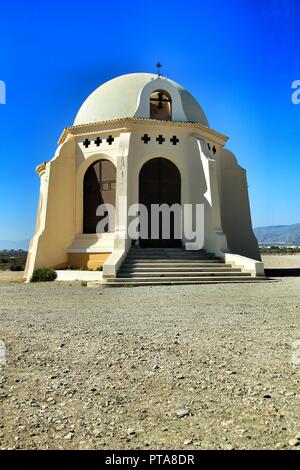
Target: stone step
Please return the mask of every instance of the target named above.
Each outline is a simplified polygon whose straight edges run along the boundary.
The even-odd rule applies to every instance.
[[[177,249],[170,250],[166,249],[162,250],[163,249],[137,249],[133,250],[129,250],[128,256],[137,256],[144,255],[142,256],[156,255],[171,256],[175,255],[186,256],[206,256],[212,257],[216,256],[212,253],[207,252],[204,250],[189,251],[185,250]]]
[[[207,251],[205,250],[187,250],[180,248],[134,248],[136,249],[132,249],[129,251],[133,253],[144,252],[149,253],[154,252],[177,253],[183,252],[184,253],[207,253]]]
[[[153,259],[146,258],[148,259],[143,258],[139,259],[128,259],[124,260],[123,264],[127,264],[131,265],[136,264],[152,264],[156,265],[163,264],[182,264],[182,263],[191,265],[204,264],[213,265],[217,264],[221,264],[223,265],[222,261],[218,260],[219,259],[214,260],[206,259],[164,259],[159,258]]]
[[[213,253],[208,253],[204,250],[192,251],[186,251],[182,249],[137,249],[135,248],[130,250],[121,267],[116,278],[106,280],[104,286],[120,286],[161,285],[200,284],[226,282],[254,282],[263,280],[252,277],[250,273],[244,272],[238,267],[234,267],[229,263],[225,263],[222,259],[217,257]]]
[[[88,282],[88,287],[125,287],[129,286],[133,287],[146,286],[177,285],[208,284],[217,284],[222,283],[226,284],[235,283],[252,283],[266,281],[268,280],[262,276],[258,278],[252,277],[235,277],[231,278],[227,277],[209,278],[200,278],[194,279],[188,278],[180,279],[180,280],[172,278],[166,279],[158,279],[154,280],[148,279],[140,279],[136,280],[128,279],[116,279],[108,280],[103,284],[99,282]]]
[[[178,280],[183,280],[186,278],[197,280],[196,279],[207,277],[221,277],[219,278],[226,277],[250,277],[251,275],[250,273],[232,272],[182,272],[179,273],[177,272],[168,272],[164,273],[158,272],[153,272],[149,273],[138,273],[130,274],[121,273],[117,276],[117,280],[131,279],[135,279],[139,278],[144,279],[158,280],[170,278],[174,278]]]
[[[150,253],[153,252],[170,252],[174,253],[174,252],[193,253],[207,253],[207,251],[202,249],[203,250],[186,250],[182,248],[134,248],[129,251],[133,253],[144,252]]]
[[[206,260],[202,261],[196,260],[181,261],[175,260],[176,261],[166,260],[157,261],[155,260],[138,260],[128,261],[126,259],[122,265],[122,269],[125,268],[134,268],[138,267],[145,268],[150,267],[148,268],[153,268],[157,267],[158,269],[162,268],[173,267],[185,267],[194,269],[198,267],[200,268],[209,267],[214,269],[218,267],[231,267],[232,265],[228,263],[223,263],[217,260]]]
[[[119,272],[119,275],[131,273],[131,274],[140,273],[149,273],[154,272],[158,273],[177,272],[183,273],[204,272],[212,272],[212,266],[202,267],[204,266],[182,266],[180,267],[171,265],[166,267],[158,266],[152,267],[146,266],[148,267],[128,267],[124,265]],[[240,268],[225,267],[223,266],[219,267],[213,266],[213,272],[241,272]]]
[[[178,261],[187,261],[194,260],[199,261],[214,260],[221,262],[220,258],[211,257],[207,256],[165,256],[153,255],[151,256],[128,256],[125,258],[129,261],[135,260],[139,261],[141,260],[146,261],[155,260]]]
[[[154,247],[150,248],[134,247],[129,251],[133,252],[137,252],[141,251],[148,252],[154,251],[159,252],[157,251],[172,252],[206,252],[206,250],[205,249],[193,250],[186,250],[183,248],[179,248],[173,247],[175,248],[170,247],[162,248],[164,247],[156,248]]]

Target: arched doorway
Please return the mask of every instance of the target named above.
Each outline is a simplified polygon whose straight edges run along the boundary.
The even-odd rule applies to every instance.
[[[181,204],[181,177],[178,168],[170,160],[163,158],[154,158],[144,164],[140,171],[139,178],[139,203],[145,205],[148,211],[148,239],[140,238],[140,246],[145,247],[181,247],[181,237],[177,238],[176,233],[181,232],[179,225],[180,221],[175,217],[174,213],[170,213],[170,235],[169,239],[164,239],[162,233],[162,220],[163,214],[160,214],[159,225],[159,235],[158,239],[151,238],[151,231],[153,224],[153,220],[151,220],[151,206],[155,204],[172,206],[174,204]]]
[[[115,208],[116,178],[116,170],[114,165],[108,160],[98,160],[91,165],[87,170],[84,177],[83,190],[83,233],[96,233],[96,229],[98,222],[105,217],[106,213],[104,216],[97,216],[96,214],[98,206],[102,204],[112,204]],[[103,231],[108,232],[110,228],[107,223]]]

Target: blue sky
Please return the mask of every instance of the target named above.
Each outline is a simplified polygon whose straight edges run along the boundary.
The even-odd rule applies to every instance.
[[[162,73],[181,84],[195,96],[203,108],[212,127],[230,137],[227,147],[235,153],[240,164],[247,169],[253,226],[300,223],[299,195],[300,181],[300,106],[291,103],[291,83],[300,78],[300,1],[277,0],[203,1],[112,1],[108,2],[87,0],[80,2],[66,0],[41,2],[27,0],[26,2],[2,2],[0,36],[0,79],[7,83],[7,104],[0,107],[0,239],[22,240],[31,237],[34,229],[40,181],[35,173],[36,164],[52,158],[62,129],[71,124],[83,100],[102,83],[118,75],[135,72],[154,72],[158,58],[163,65]]]

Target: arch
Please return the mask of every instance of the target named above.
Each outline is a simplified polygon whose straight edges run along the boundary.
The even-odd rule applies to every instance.
[[[102,204],[112,204],[115,208],[116,198],[116,169],[112,162],[106,159],[98,159],[88,167],[85,173],[83,181],[83,234],[89,234],[96,233],[97,224],[106,216],[96,216],[97,208]],[[114,219],[110,224],[106,224],[103,231],[106,232],[110,232],[114,230]]]
[[[172,120],[172,99],[170,94],[167,91],[159,89],[161,90],[156,90],[151,93],[150,98],[150,119],[167,120]]]
[[[151,231],[153,224],[151,217],[151,208],[153,204],[172,206],[175,204],[181,205],[181,177],[180,172],[176,165],[168,159],[160,157],[149,159],[142,167],[139,174],[139,203],[145,205],[148,211],[148,238],[140,238],[140,245],[144,247],[181,247],[181,230],[180,226],[181,220],[176,217],[174,213],[170,213],[170,235],[169,239],[163,238],[162,227],[164,214],[162,213],[159,220],[159,234],[158,238],[151,238]],[[180,238],[176,235],[180,232]]]

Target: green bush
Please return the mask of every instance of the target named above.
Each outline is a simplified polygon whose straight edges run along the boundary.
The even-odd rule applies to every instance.
[[[87,287],[87,281],[82,281],[81,284],[82,287]]]
[[[31,280],[31,282],[42,282],[53,281],[57,278],[57,274],[55,270],[51,268],[41,268],[34,271]]]

